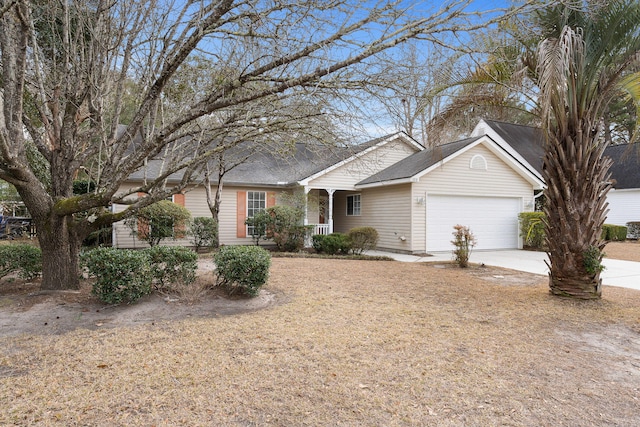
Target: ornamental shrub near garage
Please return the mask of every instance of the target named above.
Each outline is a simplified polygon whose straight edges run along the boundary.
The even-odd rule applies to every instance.
[[[627,227],[609,224],[604,224],[602,228],[602,239],[606,241],[625,241],[627,236]]]
[[[255,246],[226,246],[221,248],[219,252],[214,255],[214,259],[217,274],[216,285],[224,289],[229,295],[238,294],[253,296],[258,295],[260,288],[267,282],[271,260],[269,252],[261,247]]]
[[[520,230],[520,235],[523,239],[525,246],[534,249],[545,249],[545,240],[546,236],[544,223],[545,215],[543,212],[523,212],[519,214]]]

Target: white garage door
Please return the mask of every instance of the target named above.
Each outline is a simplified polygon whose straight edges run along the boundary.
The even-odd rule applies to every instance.
[[[477,240],[477,246],[473,249],[509,249],[518,247],[518,214],[521,210],[521,198],[454,196],[428,195],[427,200],[427,252],[453,250],[452,239],[453,227],[458,224],[470,227]]]

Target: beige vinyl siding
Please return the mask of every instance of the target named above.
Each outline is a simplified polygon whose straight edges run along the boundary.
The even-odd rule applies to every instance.
[[[113,224],[112,239],[112,244],[114,247],[125,248],[132,248],[137,249],[150,247],[146,241],[140,240],[132,234],[131,228],[126,225],[124,221],[121,221]],[[161,244],[165,246],[191,246],[189,235],[186,235],[185,238],[177,239],[168,239],[162,240]],[[112,208],[114,212],[121,212],[127,207],[124,205],[114,204]],[[189,198],[189,194],[185,194],[185,207],[188,208]]]
[[[412,198],[414,202],[419,198],[425,199],[423,204],[413,203],[413,218],[414,230],[412,250],[416,252],[425,251],[426,227],[426,208],[429,194],[477,196],[510,197],[517,197],[523,199],[523,210],[533,210],[533,188],[531,184],[483,145],[478,145],[425,175],[417,183],[413,184]],[[471,159],[476,155],[482,155],[487,163],[487,169],[470,169]]]
[[[362,156],[331,171],[309,182],[308,187],[315,188],[346,189],[353,189],[356,184],[371,175],[384,169],[416,152],[415,147],[410,146],[401,140],[397,139],[371,151]]]
[[[366,189],[359,192],[343,191],[335,192],[334,217],[335,231],[346,233],[353,227],[369,226],[375,228],[379,234],[378,248],[399,251],[411,251],[411,205],[410,196],[411,188],[410,184],[392,186]],[[347,207],[346,201],[348,195],[361,194],[361,216],[346,216]],[[400,236],[405,236],[406,240],[402,241]]]
[[[237,238],[237,191],[253,191],[276,192],[276,197],[283,192],[271,189],[248,187],[239,187],[223,186],[221,205],[219,216],[219,242],[223,245],[253,245],[252,237]],[[204,188],[200,186],[186,190],[185,196],[185,206],[191,213],[192,217],[212,217],[206,199],[206,193]],[[131,230],[123,223],[123,222],[114,224],[114,246],[125,248],[140,248],[149,247],[146,243],[137,239],[131,235]],[[161,243],[167,246],[191,246],[190,237],[176,240],[166,239]],[[122,211],[126,206],[120,205],[115,205],[116,211]]]

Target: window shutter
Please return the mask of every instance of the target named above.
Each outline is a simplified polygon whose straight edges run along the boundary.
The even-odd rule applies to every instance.
[[[186,234],[186,228],[185,223],[182,222],[175,224],[174,229],[175,234],[175,238],[182,239],[180,238],[185,238]],[[173,195],[173,202],[178,205],[184,207],[185,205],[185,195],[180,193]]]
[[[148,236],[149,232],[149,224],[146,220],[138,219],[137,224],[137,236],[135,236],[139,239],[142,239],[147,236]],[[145,197],[145,193],[141,192],[137,192],[138,198],[142,198]]]
[[[276,205],[276,193],[274,192],[267,192],[266,197],[266,208],[268,208],[272,207]]]
[[[246,238],[246,227],[245,223],[246,217],[246,196],[247,198],[246,192],[242,191],[238,191],[237,194],[237,238]]]

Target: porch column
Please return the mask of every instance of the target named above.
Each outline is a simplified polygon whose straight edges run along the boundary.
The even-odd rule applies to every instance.
[[[333,217],[333,195],[336,190],[332,189],[326,189],[326,190],[328,194],[328,202],[329,200],[328,209],[328,234],[334,233],[333,232],[333,228],[334,224]]]
[[[304,226],[309,225],[308,216],[308,195],[311,190],[308,186],[304,186],[304,220],[303,224],[306,225]]]

